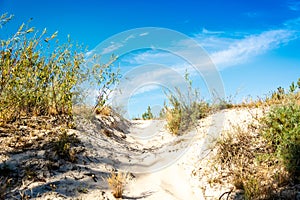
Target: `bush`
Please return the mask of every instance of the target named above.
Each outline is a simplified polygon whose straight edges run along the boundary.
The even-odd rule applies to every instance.
[[[261,121],[262,125],[262,129],[261,131],[263,136],[269,143],[272,148],[274,156],[283,162],[283,163],[293,179],[299,179],[300,171],[300,105],[294,103],[290,103],[286,105],[277,106],[273,107],[267,115]]]
[[[244,190],[244,199],[271,199],[275,194],[276,190],[287,178],[283,168],[277,164],[277,159],[269,155],[269,147],[266,140],[256,133],[249,130],[245,130],[240,127],[234,127],[233,131],[224,136],[218,141],[216,162],[217,166],[220,165],[221,172],[218,178],[223,179],[224,178],[222,174],[228,174],[229,177],[226,177],[226,180],[230,180],[236,189],[240,189]]]
[[[152,113],[151,108],[149,105],[146,112],[142,114],[142,119],[145,120],[149,120],[154,118]]]
[[[60,114],[71,115],[72,109],[72,90],[79,80],[80,73],[79,72],[80,66],[83,62],[83,54],[77,52],[73,50],[73,45],[70,43],[60,46],[51,52],[49,47],[43,48],[47,45],[45,41],[49,42],[56,37],[56,32],[49,38],[44,38],[46,31],[39,35],[35,34],[30,38],[31,34],[35,29],[29,28],[23,24],[12,38],[6,40],[2,40],[0,46],[0,61],[1,65],[0,74],[0,120],[7,121],[13,120],[22,116],[43,115],[56,115]],[[51,53],[46,57],[46,51]]]
[[[34,28],[28,27],[28,25],[22,24],[14,35],[7,39],[0,42],[0,125],[24,117],[44,115],[49,115],[56,116],[61,115],[72,116],[72,109],[74,101],[78,101],[82,91],[80,85],[87,81],[90,84],[96,84],[99,89],[99,95],[95,104],[95,108],[97,107],[104,106],[108,97],[107,91],[111,91],[110,87],[116,83],[119,77],[119,73],[112,70],[112,64],[116,57],[112,57],[110,63],[101,65],[96,63],[89,68],[84,68],[85,59],[80,46],[72,44],[69,38],[67,43],[60,45],[57,40],[54,47],[52,41],[57,35],[57,31],[49,37],[46,36],[46,29],[41,33],[34,31]],[[0,17],[0,28],[13,17],[9,17],[5,14]]]
[[[195,89],[192,88],[192,83],[188,76],[188,73],[186,73],[185,78],[188,85],[188,89],[186,94],[184,94],[177,88],[175,88],[175,93],[170,92],[166,93],[167,99],[168,97],[168,101],[169,107],[166,103],[160,114],[161,116],[165,116],[167,121],[167,126],[170,132],[175,135],[181,134],[190,129],[193,124],[198,120],[207,116],[210,111],[209,104],[205,102],[199,98],[199,92]]]
[[[283,88],[279,87],[276,92],[272,94],[271,98],[267,99],[265,103],[270,106],[269,111],[261,118],[257,118],[258,125],[251,125],[251,129],[245,130],[236,126],[234,132],[230,133],[222,138],[218,143],[217,148],[218,149],[217,162],[230,176],[235,187],[244,190],[244,195],[246,199],[275,199],[284,198],[281,193],[276,193],[280,187],[284,191],[289,183],[298,183],[300,179],[300,112],[299,91],[293,83],[289,91],[285,92]],[[300,84],[299,79],[298,84],[298,89]]]

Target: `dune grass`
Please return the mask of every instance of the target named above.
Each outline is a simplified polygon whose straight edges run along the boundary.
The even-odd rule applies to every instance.
[[[230,175],[231,181],[235,188],[244,190],[244,195],[245,199],[260,199],[297,198],[294,196],[290,196],[282,197],[279,191],[283,190],[287,187],[300,182],[300,90],[300,79],[299,79],[297,88],[293,82],[287,92],[280,88],[269,97],[265,101],[263,105],[267,105],[270,109],[263,117],[256,119],[258,123],[247,130],[237,127],[235,127],[233,132],[228,133],[218,141],[216,163],[222,166],[222,169],[227,170]]]

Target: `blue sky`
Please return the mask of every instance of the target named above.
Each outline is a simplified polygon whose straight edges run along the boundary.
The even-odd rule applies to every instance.
[[[144,27],[158,27],[167,28],[185,34],[200,44],[207,53],[218,70],[222,79],[226,95],[232,95],[239,101],[249,96],[256,97],[265,95],[279,86],[287,87],[292,81],[296,81],[300,76],[300,1],[292,0],[267,0],[237,1],[229,0],[191,1],[187,0],[183,1],[176,0],[172,1],[110,1],[88,0],[84,1],[58,0],[45,1],[29,0],[25,1],[17,0],[1,0],[0,5],[1,14],[7,12],[15,15],[14,20],[1,30],[0,37],[7,37],[23,22],[33,18],[31,25],[40,30],[47,28],[49,34],[59,30],[59,39],[64,40],[69,33],[73,40],[88,46],[91,52],[100,43],[114,35],[132,29]],[[171,55],[167,52],[147,49],[143,51],[130,52],[122,57],[118,64],[124,73],[135,67],[151,63],[157,63],[174,69],[181,72],[190,67],[186,62]],[[136,89],[126,108],[131,116],[140,115],[150,105],[159,109],[164,99],[164,95],[158,84],[149,85]],[[195,85],[200,88],[204,96],[209,98],[204,81],[190,70],[191,75]],[[115,53],[113,47],[109,53]]]

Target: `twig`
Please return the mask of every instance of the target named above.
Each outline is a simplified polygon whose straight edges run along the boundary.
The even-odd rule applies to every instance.
[[[231,190],[223,193],[219,198],[219,200],[221,200],[224,195],[228,194],[226,200],[228,200],[229,196],[233,190],[232,188]]]

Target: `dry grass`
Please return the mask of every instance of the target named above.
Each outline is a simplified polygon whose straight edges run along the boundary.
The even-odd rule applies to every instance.
[[[110,177],[107,178],[107,181],[109,186],[112,191],[113,196],[116,198],[122,198],[123,192],[128,180],[128,173],[124,172],[117,172],[119,173],[112,172]]]
[[[228,179],[234,185],[236,189],[240,189],[244,190],[244,195],[245,199],[269,199],[273,197],[277,189],[287,183],[289,177],[285,167],[276,157],[270,156],[272,149],[268,142],[254,129],[250,129],[246,130],[240,127],[234,127],[233,131],[224,134],[223,138],[218,141],[217,147],[218,151],[215,162],[219,165],[222,172],[228,175]],[[219,178],[221,179],[221,174]]]
[[[181,122],[182,118],[181,111],[178,109],[172,108],[174,109],[168,109],[166,113],[166,120],[168,123],[167,127],[172,134],[177,135],[179,134],[179,131],[181,127]]]
[[[95,114],[105,116],[111,116],[112,110],[109,106],[104,106],[100,108],[96,108],[95,110]]]

